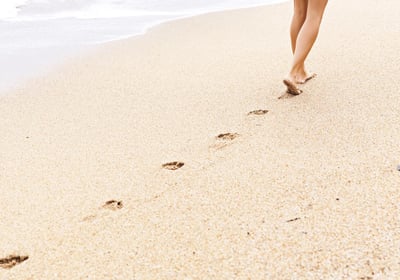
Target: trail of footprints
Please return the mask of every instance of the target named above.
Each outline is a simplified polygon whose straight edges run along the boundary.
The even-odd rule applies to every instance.
[[[234,140],[241,136],[237,133],[223,133],[215,136],[216,142],[212,147],[218,150],[223,148],[233,143]],[[19,264],[27,260],[28,260],[29,256],[10,255],[10,256],[4,258],[0,258],[0,268],[6,269],[10,269]],[[116,211],[121,210],[124,206],[122,201],[118,200],[109,200],[104,203],[101,207],[102,209],[112,211]],[[173,162],[169,162],[162,165],[163,169],[171,171],[175,171],[180,169],[186,164],[177,160]],[[259,116],[267,114],[270,111],[266,110],[256,110],[248,113],[247,115],[252,115]],[[82,219],[83,222],[91,221],[97,218],[97,215],[90,215]]]
[[[209,146],[215,150],[219,150],[228,146],[232,144],[234,140],[241,136],[237,133],[224,133],[220,134],[215,137],[216,141],[213,145]],[[162,165],[162,168],[171,171],[175,171],[182,168],[185,164],[185,163],[179,161],[176,161],[172,162],[166,163]],[[249,116],[260,116],[265,115],[270,112],[268,111],[270,110],[261,109],[252,111],[246,114]]]

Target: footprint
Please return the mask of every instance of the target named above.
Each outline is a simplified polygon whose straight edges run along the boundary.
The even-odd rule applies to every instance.
[[[288,223],[291,223],[302,219],[298,217],[285,221]]]
[[[184,165],[184,163],[182,162],[172,162],[164,164],[161,166],[165,169],[170,170],[177,170],[183,167]]]
[[[264,115],[268,113],[270,111],[266,110],[256,110],[249,112],[248,115],[259,115],[257,116],[261,115]]]
[[[10,269],[16,265],[21,263],[25,261],[30,257],[26,256],[21,256],[11,255],[3,259],[2,257],[0,260],[0,267],[6,269]]]
[[[110,200],[106,202],[98,209],[105,209],[115,211],[122,209],[123,207],[124,206],[122,201],[112,200]],[[99,218],[99,215],[95,214],[92,214],[85,217],[80,221],[83,222],[91,222]],[[102,216],[106,215],[108,214],[103,213]]]
[[[231,141],[235,139],[240,135],[236,133],[224,133],[226,134],[221,134],[216,137],[218,139],[222,140],[226,140]]]
[[[240,135],[237,133],[223,133],[225,134],[220,134],[214,138],[218,141],[209,147],[218,150],[228,146],[232,144],[232,141],[239,137]]]
[[[102,207],[103,208],[115,211],[123,208],[123,204],[122,201],[110,200],[106,202]]]
[[[283,93],[280,97],[279,95],[278,99],[288,99],[296,97],[296,95],[291,94],[287,92]]]

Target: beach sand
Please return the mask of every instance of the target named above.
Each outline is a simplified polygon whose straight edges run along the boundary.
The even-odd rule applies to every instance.
[[[72,60],[56,71],[0,97],[0,279],[398,279],[400,275],[400,172],[396,170],[400,162],[400,92],[399,71],[400,22],[398,18],[400,2],[391,0],[355,0],[329,2],[318,42],[309,58],[309,69],[318,73],[318,77],[307,84],[300,96],[279,98],[285,91],[282,81],[288,70],[291,58],[288,32],[292,3],[216,13],[170,22],[152,29],[145,35],[104,45],[88,55]],[[168,162],[178,162],[176,170],[168,170]],[[247,114],[254,110],[269,110],[264,114]],[[12,255],[28,258],[4,259]]]

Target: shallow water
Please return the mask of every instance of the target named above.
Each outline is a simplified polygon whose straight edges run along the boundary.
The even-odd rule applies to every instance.
[[[175,19],[215,11],[283,2],[286,0],[0,0],[0,91],[16,85],[25,79],[43,73],[58,63],[62,62],[65,58],[99,43],[115,40],[143,33],[150,27],[163,22]]]

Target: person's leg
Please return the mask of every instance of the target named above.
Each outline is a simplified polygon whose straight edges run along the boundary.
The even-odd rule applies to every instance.
[[[294,54],[292,67],[289,76],[289,80],[298,83],[304,83],[308,79],[312,77],[308,74],[304,68],[304,63],[317,37],[323,14],[328,1],[329,0],[308,0],[308,4],[307,13],[306,19],[298,34],[295,50]]]
[[[294,0],[294,10],[291,24],[290,29],[290,33],[292,49],[293,55],[295,52],[296,47],[296,43],[298,36],[298,35],[306,19],[307,13],[308,0]]]

